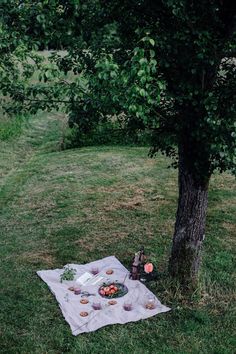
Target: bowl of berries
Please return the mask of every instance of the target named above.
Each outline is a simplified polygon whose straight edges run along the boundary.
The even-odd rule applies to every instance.
[[[115,282],[111,283],[104,283],[98,290],[99,295],[103,297],[104,298],[118,298],[123,296],[127,294],[128,292],[128,288],[123,284]]]

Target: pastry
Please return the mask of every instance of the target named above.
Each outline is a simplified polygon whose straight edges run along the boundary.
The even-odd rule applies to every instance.
[[[151,310],[155,308],[155,304],[149,303],[151,304],[147,304],[145,305],[146,309],[150,309]]]
[[[81,312],[80,311],[80,316],[83,317],[84,317],[88,316],[88,312],[83,312],[85,311]]]
[[[113,274],[114,271],[112,269],[108,269],[106,272],[107,275],[109,275]]]
[[[108,301],[109,306],[110,305],[114,305],[117,304],[117,301],[113,300],[112,300]]]
[[[89,300],[85,298],[86,299],[81,299],[80,302],[81,304],[85,304],[89,303]]]

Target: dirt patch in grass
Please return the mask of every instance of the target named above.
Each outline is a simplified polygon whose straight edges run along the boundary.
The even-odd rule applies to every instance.
[[[130,199],[122,202],[122,201],[113,202],[109,205],[104,207],[104,210],[107,211],[112,211],[116,210],[121,209],[133,210],[138,208],[142,206],[144,202],[144,198],[139,196],[137,196],[135,197]]]
[[[25,252],[18,257],[18,259],[22,262],[31,264],[35,264],[42,263],[49,267],[53,266],[54,263],[55,265],[55,259],[53,255],[46,251],[37,251],[35,252],[31,251],[33,252]]]
[[[135,186],[128,185],[123,190],[119,189],[116,190],[116,195],[114,194],[115,190],[113,187],[113,192],[112,197],[104,201],[103,208],[104,212],[110,212],[118,210],[139,210],[150,211],[161,207],[167,205],[172,202],[164,197],[166,196],[153,194],[151,189],[146,189]]]
[[[225,222],[222,224],[223,228],[224,228],[229,232],[234,234],[235,236],[236,234],[236,225],[235,223]]]
[[[106,193],[112,193],[117,192],[120,190],[116,187],[106,187],[102,186],[99,188],[99,192]],[[94,189],[91,191],[94,192]],[[88,192],[90,191],[88,190],[87,190]]]
[[[213,175],[211,179],[210,188],[219,189],[226,190],[224,189],[231,190],[235,190],[236,185],[235,181],[235,177],[233,175],[227,174],[223,173],[225,174],[217,175],[218,174]]]
[[[92,236],[80,239],[75,241],[74,244],[79,246],[80,248],[80,252],[84,254],[87,254],[87,252],[94,252],[94,250],[100,250],[104,245],[109,248],[113,243],[119,242],[125,239],[129,236],[129,232],[123,232],[119,231],[121,232],[112,232],[108,234],[99,232],[97,233],[94,232]]]
[[[28,204],[28,207],[32,210],[34,210],[38,212],[36,213],[44,214],[48,213],[48,211],[56,208],[56,203],[50,200],[37,200],[33,201],[32,199],[32,202]]]
[[[232,198],[221,198],[221,200],[217,201],[217,204],[216,201],[214,206],[213,204],[213,208],[211,204],[209,207],[209,210],[224,210],[228,211],[236,208],[236,200],[235,200]],[[212,202],[211,203],[212,205]]]

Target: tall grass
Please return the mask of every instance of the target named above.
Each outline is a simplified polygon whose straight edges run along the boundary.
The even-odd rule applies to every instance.
[[[0,140],[5,141],[7,141],[18,136],[22,133],[23,128],[26,124],[28,120],[29,116],[23,115],[17,115],[15,116],[1,116],[0,123]]]

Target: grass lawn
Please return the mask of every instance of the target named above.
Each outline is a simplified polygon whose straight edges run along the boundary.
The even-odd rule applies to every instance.
[[[234,177],[226,174],[214,176],[211,181],[205,247],[200,287],[191,298],[182,294],[171,283],[166,272],[174,224],[177,199],[177,172],[168,168],[169,161],[163,157],[152,159],[147,157],[148,148],[110,147],[93,147],[62,151],[58,149],[64,120],[61,114],[42,114],[31,119],[20,136],[12,140],[0,142],[0,187],[0,202],[1,208],[0,235],[0,353],[49,353],[53,354],[60,353],[116,353],[121,354],[164,353],[182,354],[186,353],[229,354],[234,353],[236,344],[234,340],[235,314],[234,310],[235,292],[235,269],[236,194]],[[67,263],[84,263],[114,254],[125,266],[129,266],[132,255],[143,244],[162,274],[158,282],[149,285],[152,290],[164,304],[172,307],[172,311],[147,320],[125,325],[116,325],[105,327],[95,332],[74,337],[63,317],[55,299],[46,286],[36,275],[36,270],[60,268]]]

